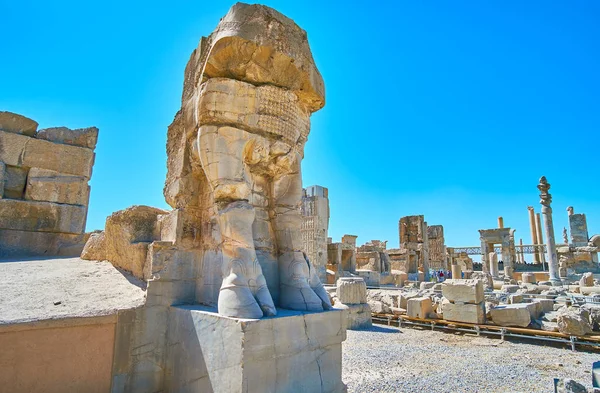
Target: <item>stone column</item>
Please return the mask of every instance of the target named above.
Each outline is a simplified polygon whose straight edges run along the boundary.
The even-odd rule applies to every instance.
[[[455,279],[461,279],[462,277],[462,273],[461,266],[457,264],[453,264],[452,266],[451,264],[451,270],[452,278]]]
[[[480,237],[481,245],[481,253],[482,271],[485,273],[489,273],[488,256],[488,245],[483,236]]]
[[[546,235],[547,258],[549,270],[549,278],[553,285],[560,285],[561,281],[559,277],[558,260],[554,236],[554,232],[552,216],[552,210],[551,206],[552,198],[551,194],[548,192],[551,186],[547,181],[546,176],[542,176],[537,187],[540,191],[540,202],[542,206],[542,214],[544,218],[544,227]]]
[[[520,246],[520,250],[518,254],[519,256],[519,262],[521,263],[525,263],[524,256],[523,245],[523,241],[521,237],[519,242]]]
[[[541,224],[541,220],[540,213],[536,213],[535,217],[536,221],[536,230],[537,240],[536,244],[540,245],[544,244],[543,234]],[[540,261],[543,265],[545,262],[545,256],[542,248],[541,247],[538,251]]]
[[[503,217],[499,216],[501,217],[498,217],[498,228],[504,228],[504,226]]]
[[[532,242],[533,245],[536,245],[538,240],[537,238],[537,234],[534,209],[532,206],[528,206],[530,227]],[[540,263],[539,255],[537,251],[537,248],[534,248],[533,259],[534,259],[534,263]]]

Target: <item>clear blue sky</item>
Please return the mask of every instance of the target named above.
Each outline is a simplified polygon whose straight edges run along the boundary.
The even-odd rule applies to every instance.
[[[600,132],[600,1],[388,1],[373,5],[356,1],[279,1],[265,2],[295,20],[307,32],[315,59],[326,83],[326,107],[314,115],[303,167],[304,185],[320,184],[329,188],[331,211],[330,234],[336,241],[345,233],[358,235],[360,244],[372,239],[390,240],[389,246],[398,246],[398,219],[403,215],[424,214],[429,224],[444,224],[448,245],[478,245],[478,229],[494,228],[500,214],[526,243],[530,243],[526,205],[540,206],[536,183],[545,174],[552,185],[557,239],[567,221],[566,207],[573,204],[575,211],[587,213],[590,234],[600,232],[600,187],[598,167]],[[222,1],[58,1],[0,0],[0,13],[3,23],[0,44],[0,108],[33,117],[43,127],[66,125],[73,128],[96,125],[100,130],[87,230],[103,228],[105,218],[114,211],[139,203],[166,208],[162,192],[166,171],[166,130],[180,106],[184,66],[202,35],[208,35],[233,3]]]

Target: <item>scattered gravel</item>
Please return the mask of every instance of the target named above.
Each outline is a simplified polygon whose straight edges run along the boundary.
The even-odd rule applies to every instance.
[[[600,358],[598,353],[579,351],[575,352],[556,346],[549,346],[497,339],[411,328],[394,328],[375,324],[372,329],[363,331],[347,331],[347,339],[343,344],[343,381],[348,385],[348,392],[399,392],[498,393],[505,392],[542,393],[553,392],[553,378],[571,378],[591,389],[591,364]]]
[[[139,307],[145,303],[144,283],[129,274],[118,269],[108,262],[85,261],[78,258],[46,259],[33,259],[16,262],[0,261],[0,325],[73,317],[90,317],[114,314],[117,310]]]

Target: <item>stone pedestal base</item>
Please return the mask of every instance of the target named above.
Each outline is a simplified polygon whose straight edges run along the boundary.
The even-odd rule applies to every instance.
[[[346,314],[340,309],[315,313],[300,312],[278,309],[278,316],[258,320],[238,319],[220,316],[215,310],[198,306],[173,306],[170,310],[165,389],[169,392],[219,392],[345,392],[346,388],[341,379],[341,343],[346,339]]]
[[[347,323],[346,327],[350,330],[356,330],[367,329],[372,327],[372,322],[371,309],[369,305],[365,303],[361,304],[348,304],[336,303],[334,306],[335,309],[344,310],[347,312]]]

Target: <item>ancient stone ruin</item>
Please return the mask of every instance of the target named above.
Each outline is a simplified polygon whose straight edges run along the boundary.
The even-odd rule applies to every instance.
[[[308,258],[313,264],[317,271],[317,275],[323,284],[327,281],[327,273],[326,275],[328,254],[327,247],[329,220],[329,208],[328,189],[317,185],[303,189],[302,202],[302,214],[303,218],[302,225],[302,237],[304,250]]]
[[[114,367],[120,371],[113,375],[113,385],[124,391],[176,391],[193,386],[193,391],[309,391],[336,392],[345,390],[341,378],[341,343],[345,338],[348,311],[332,309],[331,301],[320,280],[317,268],[309,260],[303,222],[315,217],[316,240],[308,250],[323,272],[328,212],[326,189],[312,187],[302,192],[301,163],[310,127],[310,115],[324,106],[324,83],[313,61],[305,32],[289,19],[267,6],[235,4],[209,37],[203,37],[186,66],[181,109],[169,127],[167,144],[168,172],[163,195],[174,210],[166,211],[146,206],[135,206],[108,216],[105,231],[91,236],[81,256],[92,261],[105,259],[148,283],[146,306],[119,314],[116,338],[122,345]],[[152,351],[137,351],[150,346]],[[209,353],[211,362],[203,360]]]
[[[85,242],[85,228],[90,190],[88,183],[92,175],[98,131],[95,127],[72,130],[65,127],[60,127],[37,130],[38,122],[12,112],[0,112],[0,257],[13,257],[46,255],[78,256]]]

